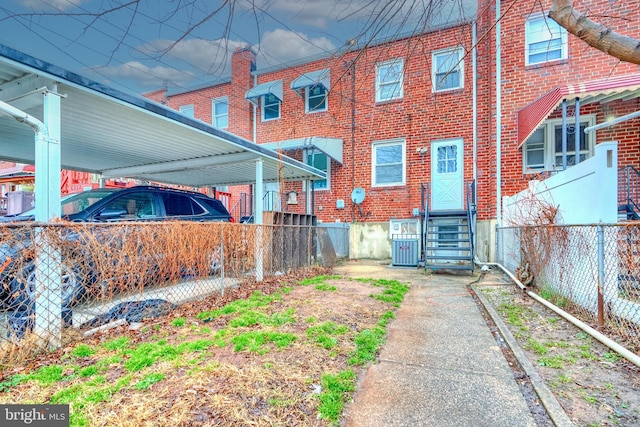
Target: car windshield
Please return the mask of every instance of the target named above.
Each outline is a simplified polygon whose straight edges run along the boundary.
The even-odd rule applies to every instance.
[[[100,189],[69,195],[62,199],[61,210],[61,217],[63,217],[81,212],[85,210],[92,205],[97,202],[121,189]],[[22,212],[18,216],[35,216],[35,208]]]

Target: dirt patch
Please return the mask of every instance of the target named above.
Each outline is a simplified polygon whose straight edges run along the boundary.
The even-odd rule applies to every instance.
[[[640,426],[640,369],[550,310],[525,295],[502,275],[489,273],[475,287],[482,293],[499,314],[535,368],[574,424],[578,426]]]

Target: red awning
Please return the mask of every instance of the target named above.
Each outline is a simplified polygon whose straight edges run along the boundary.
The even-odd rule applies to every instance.
[[[597,102],[604,103],[619,99],[640,97],[640,74],[629,75],[613,77],[574,84],[568,84],[557,87],[518,111],[518,147],[520,148],[524,143],[545,119],[565,100],[580,98],[581,105]]]

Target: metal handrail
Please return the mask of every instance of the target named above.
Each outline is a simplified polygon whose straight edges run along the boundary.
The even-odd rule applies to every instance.
[[[628,217],[630,215],[634,217],[640,217],[640,173],[633,165],[628,165],[624,167],[624,198],[625,196],[624,205]]]

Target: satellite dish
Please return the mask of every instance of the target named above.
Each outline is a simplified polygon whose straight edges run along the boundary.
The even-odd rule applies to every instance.
[[[359,205],[364,201],[365,197],[366,194],[364,189],[359,187],[353,190],[351,194],[351,198],[352,202],[358,205]]]

